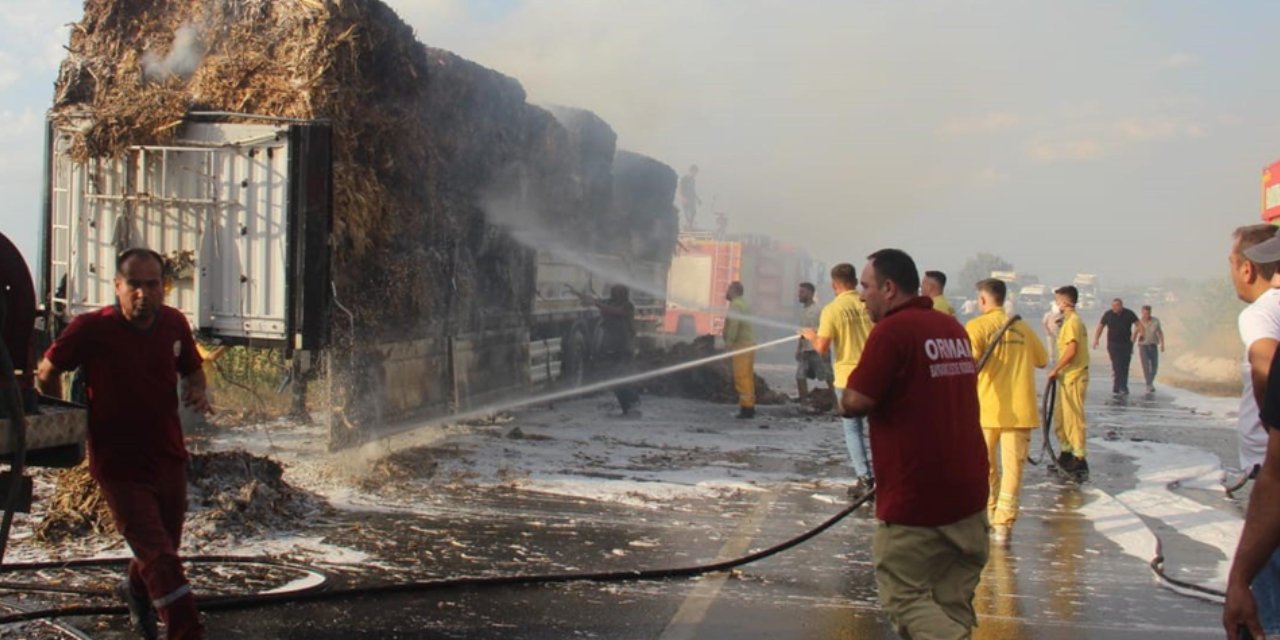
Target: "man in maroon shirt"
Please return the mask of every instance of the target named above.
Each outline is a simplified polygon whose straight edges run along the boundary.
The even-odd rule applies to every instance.
[[[117,259],[115,282],[118,304],[76,317],[45,354],[37,372],[37,387],[47,395],[61,397],[60,373],[82,366],[86,378],[89,414],[88,448],[91,474],[98,483],[118,528],[133,552],[126,583],[120,590],[130,609],[133,626],[143,638],[156,638],[158,634],[153,605],[168,626],[168,639],[204,638],[204,630],[178,555],[186,507],[186,453],[178,413],[177,377],[186,379],[184,401],[198,412],[210,410],[201,363],[187,319],[178,311],[163,304],[163,258],[147,249],[130,249]]]
[[[859,284],[862,298],[875,325],[869,335],[859,364],[846,383],[841,405],[846,415],[868,416],[874,473],[877,479],[876,517],[881,521],[873,540],[873,558],[880,601],[904,638],[966,638],[978,621],[971,601],[988,555],[987,486],[988,468],[979,415],[975,365],[967,333],[952,317],[934,312],[931,299],[917,295],[920,275],[912,258],[900,249],[885,249],[870,255]]]

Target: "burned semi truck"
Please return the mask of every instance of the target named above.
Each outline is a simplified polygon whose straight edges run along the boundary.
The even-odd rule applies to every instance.
[[[376,0],[337,3],[89,0],[62,65],[49,121],[44,233],[38,286],[53,321],[113,302],[114,255],[127,247],[146,246],[168,257],[172,287],[167,302],[185,313],[198,335],[216,343],[283,348],[300,380],[318,369],[329,384],[339,440],[360,437],[361,424],[469,408],[537,385],[579,381],[590,374],[599,316],[580,294],[601,295],[615,282],[631,285],[641,316],[660,317],[676,229],[675,172],[659,162],[617,149],[613,129],[587,111],[531,106],[517,81],[445,51],[424,46],[390,9]]]

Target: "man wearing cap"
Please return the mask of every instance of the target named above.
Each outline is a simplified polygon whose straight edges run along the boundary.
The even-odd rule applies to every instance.
[[[1259,409],[1264,403],[1264,392],[1273,387],[1270,377],[1276,349],[1280,342],[1280,290],[1270,286],[1280,261],[1280,238],[1274,225],[1260,224],[1236,228],[1230,260],[1232,280],[1239,298],[1250,305],[1239,314],[1238,326],[1245,351],[1243,389],[1238,420],[1241,467],[1247,469],[1260,468],[1239,545],[1229,574],[1223,624],[1234,638],[1238,626],[1244,626],[1258,637],[1264,632],[1268,635],[1280,634],[1280,550],[1265,541],[1266,520],[1274,518],[1276,477],[1275,458],[1280,451],[1276,437],[1268,438]],[[1280,414],[1269,406],[1268,416]]]
[[[1262,392],[1266,386],[1272,356],[1280,340],[1280,289],[1273,288],[1271,282],[1280,261],[1280,240],[1273,225],[1259,224],[1241,227],[1235,230],[1230,258],[1232,282],[1239,299],[1249,305],[1238,316],[1238,329],[1244,349],[1243,386],[1237,421],[1241,469],[1249,470],[1261,464],[1265,454],[1267,437],[1259,416]]]

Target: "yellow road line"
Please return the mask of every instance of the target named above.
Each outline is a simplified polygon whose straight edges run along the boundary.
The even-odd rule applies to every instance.
[[[717,596],[722,586],[729,576],[727,572],[705,575],[686,598],[660,636],[658,640],[691,640],[697,637],[697,630]],[[745,555],[764,521],[772,505],[778,497],[776,491],[769,491],[761,496],[748,516],[721,549],[716,559],[717,562]]]

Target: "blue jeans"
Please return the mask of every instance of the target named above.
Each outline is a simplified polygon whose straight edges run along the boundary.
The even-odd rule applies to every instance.
[[[1276,550],[1255,578],[1251,585],[1257,606],[1260,620],[1264,631],[1269,637],[1273,634],[1280,634],[1280,550]]]
[[[1146,384],[1149,388],[1152,386],[1157,373],[1159,357],[1158,344],[1143,344],[1138,346],[1141,364]]]
[[[865,423],[865,417],[856,417],[852,418],[840,417],[852,466],[857,477],[872,476],[867,446],[864,441]],[[836,387],[836,398],[842,398],[844,387]]]

